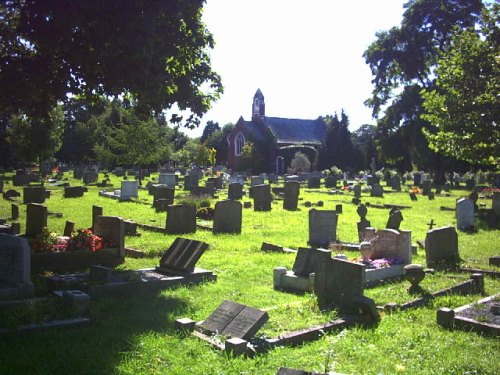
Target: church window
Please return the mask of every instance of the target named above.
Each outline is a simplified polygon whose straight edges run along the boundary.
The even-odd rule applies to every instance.
[[[238,133],[235,139],[235,154],[236,156],[240,156],[242,153],[245,142],[245,139],[242,133]]]

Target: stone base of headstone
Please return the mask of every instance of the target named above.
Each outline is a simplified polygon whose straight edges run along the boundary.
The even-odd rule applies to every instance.
[[[489,265],[500,267],[500,256],[493,256],[489,258]]]
[[[293,271],[289,271],[284,267],[275,267],[273,271],[273,283],[274,289],[287,291],[294,292],[314,292],[314,282],[315,274],[311,273],[308,277],[295,275]]]
[[[245,340],[235,337],[236,338],[231,338],[225,341],[225,351],[228,355],[236,357],[245,354],[247,350],[247,346],[248,342]]]
[[[177,332],[184,333],[190,332],[194,331],[196,322],[194,320],[187,318],[179,318],[181,319],[176,319],[174,323],[174,327]]]

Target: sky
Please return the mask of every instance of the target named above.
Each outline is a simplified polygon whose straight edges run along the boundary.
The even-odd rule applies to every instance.
[[[260,88],[265,98],[266,116],[305,119],[315,119],[319,116],[331,115],[344,109],[350,120],[349,130],[353,131],[363,124],[374,124],[370,109],[363,104],[370,96],[373,88],[371,71],[361,55],[376,38],[375,33],[401,24],[404,0],[207,0],[204,7],[203,21],[214,37],[215,47],[210,52],[212,67],[222,78],[224,93],[202,119],[200,126],[195,131],[184,130],[191,137],[200,136],[207,121],[218,122],[221,127],[228,123],[236,123],[240,116],[247,120],[251,118],[251,104],[256,90]]]

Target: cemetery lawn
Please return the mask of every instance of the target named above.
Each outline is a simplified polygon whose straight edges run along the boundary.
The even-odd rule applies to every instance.
[[[280,366],[319,372],[332,371],[348,374],[500,374],[500,340],[468,332],[446,330],[436,323],[436,310],[440,307],[456,308],[484,298],[478,295],[448,296],[435,299],[430,306],[382,314],[379,324],[328,333],[318,340],[295,347],[277,348],[253,358],[231,358],[194,337],[178,335],[174,329],[174,320],[185,317],[200,321],[207,318],[225,299],[268,311],[269,321],[258,331],[259,336],[274,337],[289,331],[305,328],[335,319],[337,315],[335,311],[323,313],[318,310],[315,297],[307,293],[300,295],[273,290],[273,267],[292,267],[295,255],[285,253],[267,253],[260,250],[262,241],[290,248],[307,247],[308,233],[308,211],[303,202],[324,202],[322,209],[334,209],[337,204],[343,204],[343,213],[339,215],[337,235],[342,242],[358,242],[356,222],[360,220],[351,201],[353,193],[329,195],[326,188],[312,189],[302,186],[298,211],[290,212],[282,209],[283,201],[274,199],[271,212],[254,212],[252,208],[243,210],[243,227],[241,235],[215,234],[208,230],[200,230],[185,237],[207,242],[210,246],[196,266],[215,272],[218,281],[198,285],[120,298],[108,298],[92,302],[91,323],[86,326],[0,336],[0,374],[275,374]],[[74,221],[76,229],[90,227],[92,205],[103,206],[104,215],[117,216],[137,222],[161,227],[165,227],[166,213],[156,213],[151,207],[152,199],[145,190],[140,190],[138,200],[146,203],[122,202],[98,196],[98,187],[92,185],[82,198],[63,198],[63,188],[46,185],[53,195],[45,203],[50,213],[61,213],[62,217],[48,215],[49,230],[62,234],[66,220]],[[383,198],[372,198],[363,192],[362,201],[371,205],[394,204],[412,206],[401,211],[404,218],[400,229],[412,230],[412,244],[425,239],[429,221],[433,219],[437,226],[456,225],[455,212],[439,210],[441,206],[453,208],[457,198],[468,195],[467,190],[452,190],[450,198],[440,194],[432,201],[418,194],[418,202],[412,202],[408,196],[409,184],[399,193],[386,193]],[[465,267],[500,270],[487,264],[489,256],[500,255],[498,230],[490,229],[483,223],[477,223],[478,232],[473,234],[459,232],[459,253]],[[167,249],[177,236],[139,230],[140,237],[126,237],[125,247],[143,250],[149,256],[141,259],[128,258],[118,269],[137,269],[157,266],[161,253]],[[400,281],[365,289],[365,295],[374,299],[377,305],[393,302],[402,303],[415,299],[407,291],[409,283]],[[439,271],[426,277],[420,286],[431,293],[467,280],[470,276],[465,273]],[[373,227],[385,228],[389,210],[369,207],[367,217]],[[488,295],[500,292],[500,280],[485,276],[485,288]],[[0,199],[0,218],[10,218],[11,201]],[[21,233],[24,233],[26,208],[21,197],[16,199],[20,206]],[[425,251],[419,248],[412,262],[425,265]],[[42,280],[33,276],[38,291],[43,289]],[[477,201],[491,208],[491,199],[481,199]],[[359,257],[359,252],[345,251],[349,258]],[[82,185],[66,173],[72,186]],[[111,175],[111,183],[119,187],[119,179]],[[177,188],[176,197],[186,193]],[[219,194],[220,199],[226,196],[226,189]],[[14,188],[4,184],[4,190]]]

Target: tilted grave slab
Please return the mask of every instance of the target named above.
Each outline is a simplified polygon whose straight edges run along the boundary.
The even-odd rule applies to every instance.
[[[160,265],[154,268],[124,271],[114,271],[108,267],[92,266],[89,272],[84,274],[58,275],[48,277],[49,288],[53,290],[61,289],[80,288],[95,298],[100,298],[108,296],[127,296],[131,293],[138,293],[146,291],[156,291],[186,285],[196,284],[207,281],[216,281],[216,276],[213,272],[196,267],[197,262],[209,245],[203,242],[182,238],[177,238],[165,252],[160,260]]]

